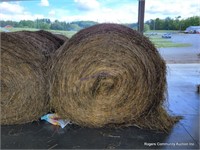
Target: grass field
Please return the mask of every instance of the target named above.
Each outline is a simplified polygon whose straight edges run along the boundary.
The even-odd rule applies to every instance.
[[[146,32],[144,32],[148,34],[149,33],[178,33],[180,31],[174,30],[149,30]]]
[[[75,31],[70,31],[56,30],[46,30],[53,33],[61,34],[66,36],[70,38],[72,36],[77,32]],[[22,30],[29,31],[36,31],[40,29],[28,28],[8,28],[10,29],[5,29],[11,32],[22,31]],[[1,29],[0,27],[0,31],[3,31],[2,27]]]
[[[191,46],[191,44],[185,43],[175,43],[173,42],[169,39],[165,39],[160,36],[162,35],[154,35],[156,36],[152,36],[148,38],[154,43],[157,48],[161,48],[172,47],[187,47]]]
[[[185,43],[175,43],[173,42],[169,39],[165,39],[161,38],[161,35],[164,33],[170,33],[174,34],[179,32],[178,31],[166,30],[159,30],[153,31],[155,30],[151,30],[145,33],[145,35],[149,37],[150,40],[154,43],[157,48],[166,47],[187,47],[192,45]],[[76,32],[77,31],[71,31],[55,30],[46,30],[53,33],[61,34],[67,36],[69,38],[73,36]],[[36,31],[40,29],[28,28],[12,28],[8,29],[5,29],[11,32],[26,30],[29,31]],[[157,35],[149,36],[151,33],[157,33]],[[0,27],[0,31],[3,31],[2,27],[1,29]]]

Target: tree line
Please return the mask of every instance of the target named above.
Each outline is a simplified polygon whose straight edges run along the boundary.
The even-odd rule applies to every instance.
[[[60,30],[75,31],[82,30],[80,29],[86,28],[93,25],[97,24],[97,22],[91,21],[78,21],[69,23],[63,22],[65,21],[60,21],[56,20],[53,22],[52,23],[50,19],[37,19],[33,21],[31,20],[22,20],[18,22],[16,21],[6,21],[0,20],[0,25],[1,27],[5,27],[7,25],[14,26],[12,27],[25,28],[30,28],[54,30]]]
[[[62,21],[56,20],[52,22],[50,19],[37,19],[33,21],[31,20],[22,20],[18,22],[16,21],[6,21],[0,20],[0,25],[1,27],[5,27],[6,25],[10,25],[14,27],[25,28],[47,29],[54,30],[61,30],[74,31],[78,31],[84,28],[86,28],[93,25],[98,24],[98,22],[90,21],[79,21],[67,23],[64,21]],[[146,21],[144,27],[144,31],[151,30],[185,30],[187,27],[192,26],[199,26],[200,24],[200,17],[198,16],[188,17],[190,18],[185,19],[181,19],[181,16],[179,16],[174,19],[168,17],[164,19],[157,18],[153,20],[153,19]],[[131,23],[127,24],[122,24],[124,25],[134,29],[137,29],[137,23]]]
[[[153,20],[152,18],[151,20],[144,22],[148,25],[149,25],[150,30],[178,30],[182,31],[186,29],[187,27],[192,26],[199,26],[200,24],[200,16],[196,16],[190,17],[186,19],[181,19],[181,16],[177,16],[177,17],[174,18],[176,19],[173,19],[169,17],[168,17],[164,19],[157,18]]]

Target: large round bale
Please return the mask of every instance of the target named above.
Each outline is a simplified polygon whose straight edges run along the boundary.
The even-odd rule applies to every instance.
[[[114,24],[99,24],[83,30],[74,35],[62,49],[59,49],[52,68],[52,83],[50,92],[51,96],[51,105],[59,115],[70,120],[79,125],[90,127],[102,127],[106,125],[135,125],[142,127],[168,131],[177,120],[178,119],[170,117],[162,107],[165,99],[166,81],[166,66],[164,61],[152,43],[147,38],[135,31],[125,26]]]
[[[59,48],[63,42],[49,33],[44,31],[31,32],[27,31],[21,31],[23,32],[5,33],[1,33],[1,97],[1,124],[3,125],[18,124],[30,122],[38,119],[42,115],[46,113],[50,110],[49,105],[49,98],[47,92],[48,85],[48,81],[46,77],[46,69],[47,58],[45,54],[49,54]]]

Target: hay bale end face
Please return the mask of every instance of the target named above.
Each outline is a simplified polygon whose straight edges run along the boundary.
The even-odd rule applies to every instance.
[[[54,52],[57,48],[61,46],[64,42],[51,34],[45,31],[29,32],[31,31],[19,31],[21,32],[5,33],[1,33],[1,125],[20,124],[30,122],[38,119],[42,115],[46,113],[50,110],[48,102],[49,99],[47,93],[48,84],[46,77],[46,64],[47,62],[45,54],[50,54]]]
[[[166,67],[165,63],[152,43],[145,37],[133,30],[124,26],[115,24],[99,24],[81,31],[74,35],[62,49],[59,49],[52,68],[51,91],[51,105],[59,115],[70,120],[75,123],[83,126],[94,127],[101,127],[109,124],[122,125],[137,125],[141,127],[148,127],[148,128],[168,131],[177,120],[169,116],[162,107],[162,105],[165,99],[166,81]]]

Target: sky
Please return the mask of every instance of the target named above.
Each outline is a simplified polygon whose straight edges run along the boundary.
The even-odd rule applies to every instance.
[[[113,23],[136,23],[138,16],[138,0],[24,0],[18,1],[0,0],[0,20],[11,20],[15,21],[26,20],[32,20],[44,18],[48,18],[52,21],[56,20],[69,22],[76,21],[91,21]],[[200,16],[200,0],[145,0],[145,21],[152,19],[160,18],[163,19],[167,17],[174,18],[180,15],[182,19],[194,16]]]

